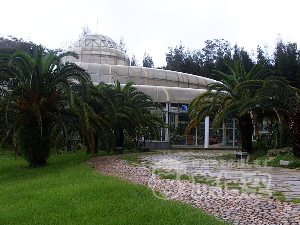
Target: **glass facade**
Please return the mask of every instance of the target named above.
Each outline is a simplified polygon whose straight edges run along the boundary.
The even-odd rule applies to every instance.
[[[204,145],[205,127],[205,123],[204,121],[199,124],[197,131],[194,128],[188,135],[184,134],[189,121],[187,110],[184,108],[189,106],[185,104],[180,104],[171,103],[169,111],[170,136],[170,143],[173,145],[201,146]],[[227,146],[237,147],[239,144],[238,119],[233,119],[229,120],[221,127],[217,131],[213,132],[211,128],[212,126],[213,117],[209,117],[209,145],[218,147]],[[166,108],[164,110],[166,113]]]

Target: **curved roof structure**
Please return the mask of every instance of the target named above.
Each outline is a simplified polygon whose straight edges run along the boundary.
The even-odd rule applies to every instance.
[[[74,58],[69,56],[65,57],[64,61],[77,62],[93,63],[100,64],[119,65],[123,65],[130,66],[130,60],[127,54],[123,52],[118,49],[118,45],[110,38],[103,35],[86,35],[85,37],[79,40],[74,44],[74,48],[70,50],[78,54],[79,59]]]
[[[76,47],[93,46],[109,48],[117,49],[117,44],[110,38],[106,36],[102,35],[95,34],[93,35],[87,35],[82,38],[76,42],[75,42],[74,46]]]
[[[69,49],[79,55],[79,59],[70,56],[62,58],[62,62],[67,61],[73,62],[87,71],[91,76],[92,81],[96,84],[102,82],[109,83],[113,83],[118,80],[121,84],[125,84],[129,82],[134,82],[137,88],[149,95],[157,102],[183,103],[188,104],[197,96],[205,91],[205,86],[208,84],[216,81],[208,78],[180,72],[159,69],[131,66],[127,54],[117,49],[117,44],[111,39],[102,35],[87,35],[86,37],[76,42],[74,49]]]

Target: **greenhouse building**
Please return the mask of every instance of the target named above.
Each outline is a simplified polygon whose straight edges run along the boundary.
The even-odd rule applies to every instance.
[[[78,54],[79,58],[77,59],[71,56],[64,57],[63,61],[69,61],[75,63],[89,73],[95,85],[101,82],[110,83],[114,83],[118,80],[122,85],[132,81],[138,89],[149,95],[163,106],[163,111],[160,112],[163,118],[170,126],[161,131],[161,140],[150,141],[157,148],[169,147],[169,144],[176,145],[204,146],[206,149],[211,144],[229,145],[234,146],[237,141],[238,134],[235,120],[230,121],[221,128],[213,135],[210,128],[211,121],[208,116],[203,123],[199,123],[199,127],[188,135],[183,134],[188,123],[187,108],[190,102],[197,96],[205,91],[205,85],[216,81],[211,79],[195,75],[180,72],[158,69],[133,66],[130,66],[130,60],[127,54],[118,49],[118,45],[109,37],[102,35],[86,35],[85,37],[76,42],[71,50]]]

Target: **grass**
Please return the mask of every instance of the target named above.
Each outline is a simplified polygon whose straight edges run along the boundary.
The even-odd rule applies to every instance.
[[[272,198],[275,198],[281,201],[286,201],[296,203],[300,203],[300,198],[292,198],[287,200],[284,194],[282,193],[284,192],[278,191],[272,193]]]
[[[155,170],[154,173],[159,175],[161,177],[159,178],[166,179],[173,179],[186,180],[190,180],[192,177],[187,174],[178,174],[172,171],[170,172],[171,171],[161,170]]]
[[[124,160],[125,160],[129,163],[133,165],[140,164],[141,164],[142,160],[140,159],[141,155],[139,154],[133,154],[131,155],[126,155],[119,157]]]
[[[274,197],[272,198],[275,198],[281,201],[286,201],[286,199],[284,195],[281,191],[275,191],[277,192],[273,192],[272,196]]]
[[[215,159],[218,160],[235,160],[235,156],[234,153],[228,153],[220,156],[216,156]]]
[[[300,168],[300,158],[298,158],[292,155],[288,154],[284,155],[276,155],[274,160],[270,161],[269,160],[267,164],[268,166],[279,167],[283,167],[280,164],[280,160],[288,161],[292,161],[293,163],[287,166],[284,167],[289,168]],[[267,156],[259,157],[258,160],[263,161],[269,159],[270,156],[266,155]]]
[[[296,203],[300,203],[300,198],[296,198],[292,199],[292,202]]]
[[[27,163],[21,157],[14,161],[12,151],[0,151],[0,224],[95,224],[211,224],[227,224],[200,210],[184,203],[162,200],[155,197],[150,189],[144,186],[130,183],[110,176],[106,176],[94,171],[83,163],[91,157],[80,151],[73,154],[69,153],[64,153],[61,155],[54,155],[50,157],[48,166],[40,168],[26,168]]]
[[[98,154],[98,155],[102,156],[113,155],[119,154],[121,153],[111,152],[107,152],[100,150]],[[125,149],[123,150],[123,154],[130,153],[140,153],[140,151],[136,149],[132,148],[133,149]]]

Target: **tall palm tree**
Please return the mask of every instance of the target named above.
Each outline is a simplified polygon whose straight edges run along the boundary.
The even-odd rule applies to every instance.
[[[246,111],[242,114],[239,114],[239,108],[246,102],[254,97],[257,87],[253,86],[242,90],[238,88],[240,83],[251,80],[255,80],[261,82],[268,76],[270,75],[270,71],[264,68],[259,64],[253,66],[251,70],[247,73],[242,62],[236,60],[233,64],[229,63],[225,63],[228,68],[229,68],[230,74],[226,74],[220,71],[214,71],[214,75],[218,77],[221,82],[218,82],[207,85],[207,89],[208,91],[200,95],[193,100],[188,110],[188,114],[191,119],[186,132],[189,132],[192,128],[196,128],[201,121],[207,116],[214,115],[213,128],[216,129],[226,120],[232,118],[237,118],[239,121],[239,129],[242,146],[242,150],[251,153],[252,151],[252,135],[254,130],[254,126],[252,118],[252,115],[255,114],[255,110]]]
[[[67,107],[71,109],[76,87],[85,85],[90,82],[90,76],[82,69],[72,63],[61,63],[61,58],[67,54],[78,57],[72,53],[67,53],[58,55],[54,52],[45,53],[43,47],[39,46],[34,57],[22,52],[18,52],[11,55],[0,55],[0,93],[4,101],[7,123],[16,130],[18,142],[26,160],[29,162],[30,166],[44,166],[50,153],[50,136],[53,125],[64,111]]]

